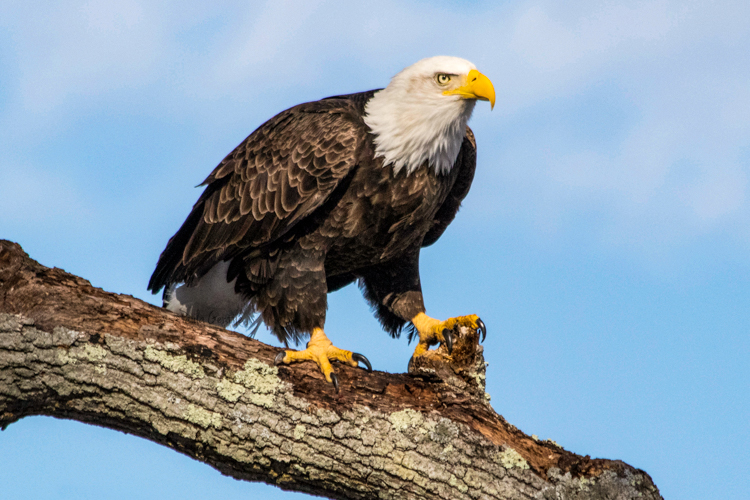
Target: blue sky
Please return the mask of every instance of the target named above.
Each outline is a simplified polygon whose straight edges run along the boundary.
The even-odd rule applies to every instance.
[[[81,275],[103,289],[159,302],[144,289],[162,248],[184,219],[200,191],[194,188],[228,152],[258,125],[286,107],[324,96],[381,87],[399,70],[424,57],[445,54],[468,58],[494,82],[498,97],[494,112],[480,102],[471,121],[480,148],[475,184],[457,219],[438,243],[422,252],[422,279],[429,314],[440,318],[477,312],[487,323],[488,388],[495,409],[525,432],[552,439],[576,453],[623,460],[650,473],[666,498],[703,499],[720,483],[726,500],[744,498],[750,486],[745,469],[750,438],[750,79],[750,3],[645,1],[637,2],[386,2],[149,2],[134,0],[0,4],[0,237],[17,241],[39,262]],[[302,498],[265,485],[235,481],[174,452],[138,438],[73,422],[33,417],[0,432],[0,482],[10,498],[108,498]],[[366,353],[376,369],[403,372],[413,347],[382,332],[355,288],[331,294],[326,332],[339,346]],[[262,331],[259,340],[275,343]]]

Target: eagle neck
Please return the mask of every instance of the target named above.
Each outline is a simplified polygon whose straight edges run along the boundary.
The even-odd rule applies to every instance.
[[[384,166],[392,165],[395,175],[404,169],[409,175],[427,161],[436,174],[447,174],[454,165],[466,132],[467,123],[472,113],[476,101],[463,99],[447,99],[442,95],[430,98],[423,95],[413,95],[398,87],[394,88],[390,86],[374,94],[366,105],[364,120],[374,135],[375,157],[382,157]]]

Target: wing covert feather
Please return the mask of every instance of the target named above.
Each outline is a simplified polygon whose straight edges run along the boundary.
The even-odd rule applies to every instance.
[[[336,187],[355,167],[361,140],[367,133],[360,113],[350,101],[343,99],[330,99],[296,106],[281,113],[259,127],[225,158],[202,183],[206,188],[183,225],[167,244],[148,286],[154,291],[169,283],[187,280],[206,271],[220,259],[227,259],[247,249],[270,245],[323,205]]]
[[[209,187],[218,182],[222,185],[203,199],[203,216],[183,253],[183,262],[187,264],[195,255],[233,245],[244,247],[256,247],[273,242],[323,203],[338,184],[354,166],[359,139],[363,134],[362,127],[345,112],[305,112],[304,105],[283,113],[260,127],[221,162],[204,183]],[[198,237],[205,232],[206,237]]]

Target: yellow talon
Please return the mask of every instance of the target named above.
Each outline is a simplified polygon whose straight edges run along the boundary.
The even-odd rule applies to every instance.
[[[461,316],[448,319],[444,322],[445,327],[451,329],[457,324],[464,326],[467,326],[473,329],[478,329],[478,323],[481,321],[477,315],[469,315],[465,316]]]
[[[414,352],[413,357],[417,357],[423,355],[428,351],[430,346],[439,343],[444,343],[448,349],[449,353],[452,349],[452,335],[443,335],[445,330],[452,331],[456,325],[466,326],[475,330],[486,336],[486,329],[484,324],[480,318],[476,315],[459,316],[442,321],[429,317],[425,313],[421,312],[411,320],[418,332],[420,339]]]
[[[299,361],[312,360],[316,362],[327,381],[334,384],[338,393],[338,381],[331,365],[330,360],[337,360],[348,364],[353,367],[357,367],[359,362],[363,362],[367,367],[369,371],[373,370],[367,358],[360,354],[345,350],[340,349],[332,344],[332,343],[325,334],[323,328],[314,328],[309,341],[305,350],[299,351],[285,351],[279,354],[276,359],[276,364],[284,363],[288,364]]]

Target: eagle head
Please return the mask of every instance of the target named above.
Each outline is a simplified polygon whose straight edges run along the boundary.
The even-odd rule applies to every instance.
[[[376,93],[367,104],[365,111],[365,121],[374,136],[377,157],[383,157],[384,166],[392,165],[395,174],[404,168],[408,175],[426,161],[438,173],[447,173],[454,164],[466,131],[466,126],[477,100],[487,100],[494,108],[495,96],[494,87],[489,79],[477,70],[472,62],[456,57],[438,56],[421,60],[398,73],[386,88]]]

